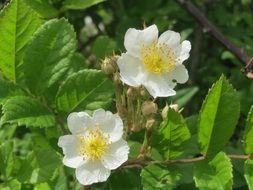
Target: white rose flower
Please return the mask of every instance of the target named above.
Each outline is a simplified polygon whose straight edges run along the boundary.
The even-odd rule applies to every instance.
[[[89,185],[94,183],[106,181],[110,174],[110,170],[116,169],[118,167],[128,159],[129,148],[127,142],[122,139],[123,129],[123,124],[121,118],[117,115],[113,115],[111,112],[99,109],[94,112],[92,117],[85,112],[71,113],[68,117],[67,121],[68,123],[68,127],[72,134],[59,137],[58,145],[63,149],[64,156],[63,160],[63,164],[69,167],[76,168],[76,176],[79,182],[84,185]]]
[[[188,79],[188,72],[182,62],[189,58],[189,52],[191,48],[190,42],[186,40],[180,43],[180,34],[169,30],[161,34],[158,39],[158,30],[156,25],[152,25],[142,30],[137,30],[133,28],[128,29],[125,35],[124,44],[127,52],[122,54],[117,62],[120,72],[121,80],[125,83],[131,86],[136,87],[143,85],[154,98],[172,96],[176,94],[176,93],[173,89],[177,83],[185,83]]]

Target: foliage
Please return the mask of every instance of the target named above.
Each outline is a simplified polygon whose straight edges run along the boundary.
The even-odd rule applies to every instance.
[[[114,171],[106,182],[90,185],[89,189],[176,189],[230,190],[253,189],[253,162],[251,156],[253,152],[253,82],[240,73],[241,65],[238,58],[207,34],[202,33],[202,29],[192,17],[175,1],[129,0],[17,0],[1,1],[0,3],[0,141],[0,189],[8,190],[35,189],[39,190],[84,189],[76,180],[73,170],[62,165],[63,154],[57,145],[58,137],[67,133],[67,115],[72,112],[85,111],[91,113],[98,108],[102,108],[117,112],[123,117],[125,126],[125,135],[130,147],[129,161]],[[102,60],[124,52],[124,34],[128,28],[140,28],[153,24],[157,25],[160,31],[171,29],[181,32],[182,40],[189,39],[192,44],[191,56],[186,65],[190,78],[188,84],[176,86],[177,96],[152,100],[145,90],[132,88],[122,84],[119,76],[114,73],[104,72]],[[201,1],[195,0],[191,2],[202,10],[205,14],[231,42],[245,50],[249,55],[253,55],[253,41],[252,2],[248,0]],[[142,103],[151,100],[156,104],[158,111],[146,115],[142,113]],[[172,104],[178,104],[179,110],[167,109]],[[160,113],[165,111],[166,115],[162,117]],[[237,163],[234,158],[241,159]],[[118,73],[117,68],[112,71]]]

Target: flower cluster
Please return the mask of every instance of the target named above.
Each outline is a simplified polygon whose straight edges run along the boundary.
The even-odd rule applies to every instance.
[[[94,112],[92,117],[85,112],[71,113],[68,117],[68,127],[72,134],[59,137],[58,145],[63,149],[64,157],[63,161],[64,165],[74,168],[76,168],[76,176],[79,182],[84,185],[88,185],[99,182],[106,181],[110,174],[110,170],[116,169],[118,167],[128,159],[129,148],[126,141],[122,140],[123,128],[123,124],[120,117],[102,109],[99,109]]]
[[[125,37],[124,44],[127,51],[115,60],[107,59],[105,60],[102,68],[106,74],[110,74],[115,73],[117,69],[114,65],[110,65],[111,61],[117,62],[122,82],[130,86],[135,87],[144,86],[147,90],[154,98],[172,96],[176,94],[174,88],[177,83],[185,83],[188,79],[188,73],[185,67],[182,63],[188,58],[191,45],[189,41],[181,41],[179,33],[169,30],[163,33],[158,38],[158,30],[156,24],[141,30],[131,28],[126,32]],[[67,120],[69,129],[72,134],[63,136],[59,138],[58,145],[63,149],[64,157],[63,162],[65,165],[76,169],[76,176],[78,181],[84,185],[89,185],[94,183],[106,181],[110,174],[110,171],[117,168],[125,162],[128,158],[129,148],[127,142],[122,139],[123,131],[123,123],[120,117],[102,109],[97,109],[91,117],[86,112],[71,113]],[[145,101],[141,109],[143,115],[148,116],[157,113],[157,108],[155,102]],[[149,127],[154,125],[154,121],[151,117],[147,123]],[[128,88],[128,95],[131,93]]]
[[[128,29],[125,35],[124,44],[127,52],[122,54],[117,62],[120,72],[121,80],[129,86],[138,87],[142,84],[154,98],[172,96],[176,94],[176,93],[173,89],[177,83],[185,83],[188,79],[188,73],[185,67],[182,63],[189,57],[189,52],[191,48],[190,42],[186,40],[180,43],[180,34],[169,30],[163,33],[158,38],[158,30],[156,25],[152,25],[143,30],[139,30],[132,28]]]

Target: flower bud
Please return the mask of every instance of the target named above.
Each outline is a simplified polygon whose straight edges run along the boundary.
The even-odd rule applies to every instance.
[[[118,56],[112,56],[110,57],[106,57],[103,61],[101,67],[101,68],[104,73],[109,75],[115,73],[117,69],[117,65],[116,62],[118,58]]]
[[[137,96],[137,92],[135,88],[131,87],[128,88],[126,93],[128,98],[133,99],[135,99]]]
[[[151,118],[153,119],[148,119],[146,122],[145,127],[147,130],[151,130],[155,124],[156,123],[155,119]]]
[[[120,77],[118,72],[116,72],[113,76],[113,80],[112,78],[113,82],[113,83],[117,84],[121,84],[121,82]]]
[[[171,109],[175,109],[173,110],[178,111],[179,107],[178,104],[174,104],[168,105],[167,103],[166,105],[163,109],[161,114],[163,119],[165,119],[167,116],[169,108]]]
[[[140,89],[140,95],[141,95],[143,99],[147,99],[151,96],[150,95],[144,87],[143,89],[143,85]]]
[[[158,108],[156,103],[155,103],[151,101],[145,101],[142,105],[141,110],[143,115],[146,116],[151,115],[149,114],[157,113]]]
[[[137,124],[133,123],[132,124],[131,123],[129,127],[131,131],[136,132],[137,132],[141,130],[141,126]]]

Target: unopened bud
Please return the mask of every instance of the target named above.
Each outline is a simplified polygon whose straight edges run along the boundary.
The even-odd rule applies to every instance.
[[[180,110],[179,109],[179,108],[178,104],[172,104],[168,107],[175,110],[176,111]]]
[[[117,84],[121,84],[121,82],[120,77],[118,72],[116,72],[113,76],[113,83]]]
[[[117,69],[117,64],[116,64],[118,57],[119,56],[112,56],[110,57],[106,57],[103,61],[101,65],[101,68],[104,73],[109,75],[115,73]]]
[[[169,108],[170,109],[175,109],[173,110],[178,111],[179,107],[178,104],[172,104],[170,105],[166,104],[166,105],[163,109],[161,114],[163,119],[165,119],[167,116]]]
[[[145,128],[148,130],[152,129],[156,122],[154,119],[149,119],[146,121]]]
[[[140,89],[140,95],[141,95],[143,99],[147,99],[151,96],[150,95],[146,89],[142,87]]]
[[[141,130],[141,126],[137,124],[133,123],[131,125],[130,123],[130,127],[129,125],[131,131],[136,132],[140,131]]]
[[[128,88],[126,93],[128,98],[135,99],[137,96],[137,92],[135,88],[131,87]]]
[[[158,108],[156,103],[155,103],[151,101],[145,101],[142,105],[141,110],[143,115],[146,116],[151,115],[149,114],[157,113]]]

